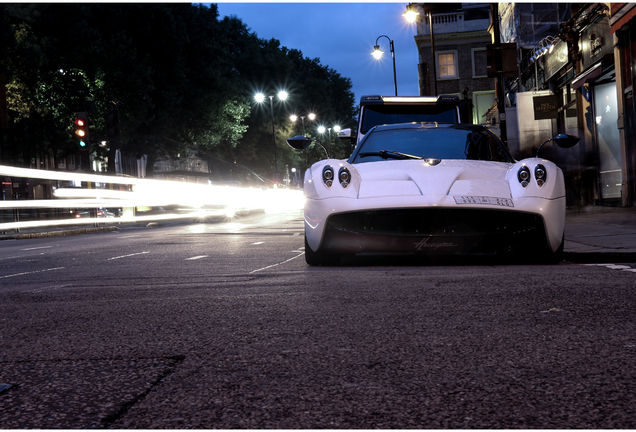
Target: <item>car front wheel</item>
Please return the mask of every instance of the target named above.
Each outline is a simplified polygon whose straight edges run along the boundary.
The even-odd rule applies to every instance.
[[[308,265],[315,266],[334,265],[339,263],[339,256],[335,254],[326,254],[323,250],[313,251],[308,244],[306,234],[305,237],[305,260]]]

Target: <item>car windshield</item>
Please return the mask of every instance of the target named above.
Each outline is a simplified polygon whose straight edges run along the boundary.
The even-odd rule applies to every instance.
[[[367,135],[360,145],[359,149],[354,154],[351,163],[361,163],[388,160],[401,160],[416,157],[438,159],[450,159],[513,162],[512,158],[501,142],[490,133],[485,130],[478,130],[466,128],[395,128],[397,129],[376,130]],[[400,154],[408,156],[403,158]]]
[[[434,105],[369,105],[364,107],[365,110],[361,127],[361,133],[366,134],[373,127],[377,125],[417,122],[459,123],[456,106],[445,104],[436,104]]]

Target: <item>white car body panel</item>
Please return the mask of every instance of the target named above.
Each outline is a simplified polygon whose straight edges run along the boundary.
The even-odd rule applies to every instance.
[[[321,247],[328,217],[335,214],[367,210],[428,208],[426,207],[492,209],[507,211],[525,212],[540,215],[544,222],[549,249],[556,251],[562,243],[565,215],[565,189],[562,171],[553,163],[544,159],[530,158],[514,163],[467,160],[443,160],[436,165],[430,164],[423,160],[392,160],[354,164],[341,160],[329,159],[318,162],[306,171],[304,188],[306,200],[304,214],[307,245],[315,252]],[[516,177],[521,166],[527,166],[532,173],[539,163],[547,170],[547,182],[540,188],[534,180],[526,187],[522,186]],[[322,180],[322,170],[327,165],[332,166],[337,178],[329,189]],[[337,180],[338,170],[343,167],[349,170],[352,178],[350,184],[344,189]]]

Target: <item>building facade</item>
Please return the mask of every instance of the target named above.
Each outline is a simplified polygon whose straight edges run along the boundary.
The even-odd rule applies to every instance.
[[[564,171],[568,193],[567,202],[569,207],[606,206],[633,206],[635,193],[634,178],[635,155],[634,144],[634,101],[632,95],[635,55],[633,21],[633,5],[604,3],[560,4],[510,4],[501,5],[499,18],[501,27],[502,42],[517,42],[519,77],[506,80],[506,91],[511,110],[517,123],[510,122],[517,141],[509,144],[516,152],[515,156],[529,156],[543,140],[560,133],[572,134],[582,138],[577,146],[567,150],[549,148],[544,156],[556,162]],[[547,112],[539,112],[537,107],[543,100],[552,108]],[[527,26],[525,21],[530,21],[540,32]]]
[[[464,99],[472,99],[472,123],[485,123],[489,120],[485,115],[494,103],[495,89],[493,80],[487,76],[487,66],[486,45],[492,42],[488,30],[490,23],[489,5],[485,3],[416,3],[409,6],[419,13],[415,40],[419,55],[419,89],[422,96],[446,94],[457,95]],[[431,16],[433,32],[431,36]]]

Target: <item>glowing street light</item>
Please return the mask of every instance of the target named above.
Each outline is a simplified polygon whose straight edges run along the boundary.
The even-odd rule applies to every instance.
[[[376,40],[373,52],[371,53],[378,61],[382,56],[383,52],[380,48],[378,42],[380,38],[384,37],[388,39],[390,44],[390,51],[392,55],[393,63],[394,84],[395,92],[395,96],[398,96],[397,84],[396,75],[395,56],[394,47],[394,42],[389,37],[385,35],[380,35]]]
[[[407,22],[412,23],[416,22],[419,12],[418,12],[411,7],[413,6],[409,4],[406,11],[403,15]]]
[[[305,117],[309,117],[309,120],[314,121],[316,117],[316,114],[312,113],[310,113],[306,116],[298,116],[299,115],[294,114],[290,115],[290,120],[295,123],[299,117],[301,118],[302,124],[303,135],[305,135],[305,125],[304,123]]]
[[[271,117],[272,123],[273,143],[274,149],[275,169],[275,173],[278,174],[277,163],[277,155],[276,148],[275,131],[274,118],[273,99],[274,95],[269,95],[270,103]],[[254,96],[255,101],[258,103],[263,103],[265,99],[265,94],[259,93]],[[281,91],[277,94],[279,101],[285,101],[289,94],[285,91]]]

